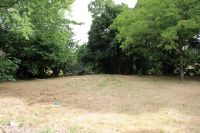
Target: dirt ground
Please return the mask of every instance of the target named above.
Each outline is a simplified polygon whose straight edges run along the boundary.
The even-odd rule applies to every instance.
[[[193,79],[182,82],[177,77],[150,77],[107,75],[93,75],[91,76],[83,76],[36,80],[28,81],[22,81],[2,83],[0,85],[0,132],[13,133],[96,133],[200,133],[200,80]]]

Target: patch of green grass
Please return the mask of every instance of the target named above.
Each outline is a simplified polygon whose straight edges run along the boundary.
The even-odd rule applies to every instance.
[[[51,110],[53,108],[50,104],[49,106],[45,107],[46,110]]]
[[[70,133],[78,133],[78,128],[75,126],[71,127],[70,128]]]
[[[169,117],[168,121],[169,123],[180,124],[181,122],[181,121],[174,117]]]
[[[53,129],[49,128],[46,128],[42,130],[36,133],[56,133]]]
[[[162,129],[159,129],[158,132],[160,133],[164,133],[166,132]]]
[[[107,77],[103,80],[98,83],[97,86],[98,88],[103,89],[107,87],[108,85],[112,85],[116,86],[117,85],[118,86],[123,82],[119,80],[114,76],[109,76]]]
[[[102,81],[100,81],[97,85],[98,89],[103,89],[107,86],[108,82],[106,79]]]
[[[5,125],[9,125],[10,122],[9,119],[5,118],[0,118],[0,125],[4,126]]]

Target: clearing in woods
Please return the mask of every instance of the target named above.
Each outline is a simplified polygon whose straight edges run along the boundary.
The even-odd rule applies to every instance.
[[[47,133],[63,133],[67,132],[76,133],[166,133],[196,133],[200,132],[200,84],[199,80],[187,80],[183,82],[174,77],[145,77],[131,76],[109,75],[91,75],[89,76],[65,77],[63,78],[47,79],[28,81],[8,82],[0,84],[0,124],[3,130],[12,132],[26,133],[30,132]],[[13,122],[16,127],[10,126]]]

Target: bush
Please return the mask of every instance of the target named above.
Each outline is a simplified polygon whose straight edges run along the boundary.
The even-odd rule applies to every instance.
[[[11,59],[12,58],[0,57],[0,81],[8,81],[15,80],[15,73],[18,68],[18,65],[19,63],[21,61],[15,58]]]

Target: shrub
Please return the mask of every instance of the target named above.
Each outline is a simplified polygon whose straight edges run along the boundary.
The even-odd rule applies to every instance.
[[[12,58],[0,57],[0,81],[6,81],[15,80],[15,73],[18,68],[18,65],[19,63],[21,61],[15,58]]]

